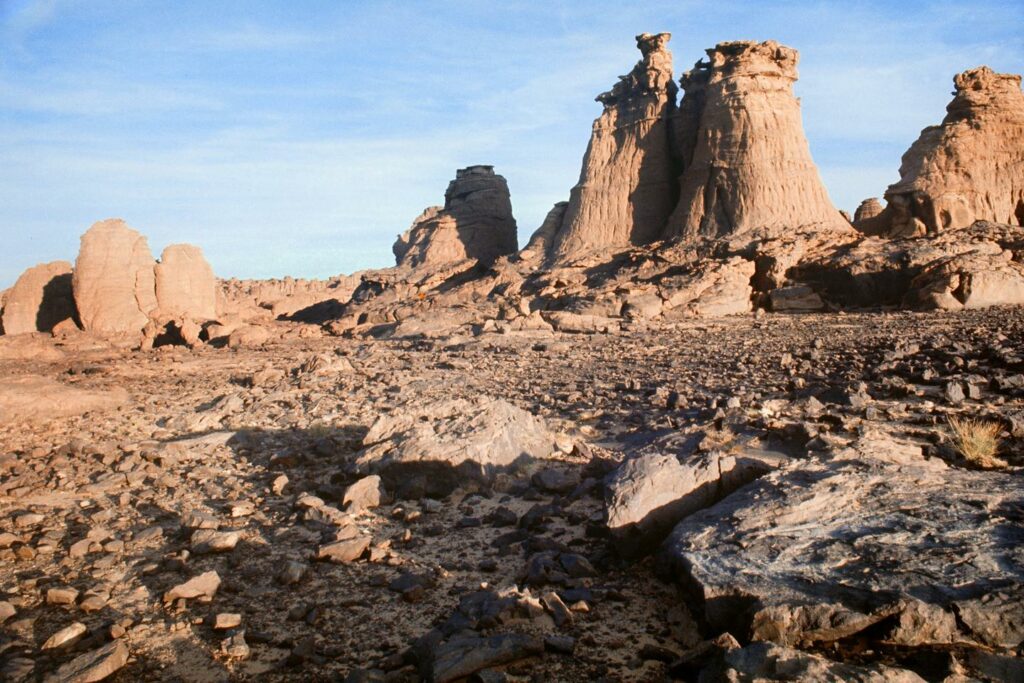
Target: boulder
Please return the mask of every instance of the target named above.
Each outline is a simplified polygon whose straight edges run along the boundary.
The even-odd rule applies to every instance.
[[[407,403],[378,418],[367,433],[357,461],[360,470],[380,474],[387,488],[400,497],[443,497],[467,481],[487,485],[498,472],[512,470],[531,461],[546,459],[553,451],[554,436],[539,418],[500,399],[483,397],[474,400],[456,399],[427,403]]]
[[[213,271],[205,259],[200,248],[186,244],[169,245],[163,252],[160,261],[155,267],[155,281],[157,305],[161,315],[174,318],[183,318],[198,321],[212,320],[217,318],[217,284]]]
[[[64,260],[29,267],[18,279],[12,288],[6,292],[2,310],[2,329],[4,334],[10,335],[35,332],[51,332],[58,323],[73,318],[75,314],[75,306],[71,288],[72,276],[72,265]]]
[[[864,230],[871,233],[899,236],[939,232],[965,227],[980,220],[1024,226],[1024,146],[1020,142],[1024,135],[1024,94],[1021,90],[1021,75],[995,73],[990,68],[983,66],[960,73],[954,79],[955,91],[942,124],[924,129],[918,139],[903,156],[899,181],[888,188],[885,195],[888,204],[884,213],[863,222]]]
[[[995,648],[1016,648],[1024,638],[1024,547],[1020,525],[1005,520],[1024,503],[1024,494],[1014,474],[953,470],[940,461],[924,459],[919,446],[883,435],[867,435],[851,447],[829,455],[791,463],[742,488],[715,505],[690,516],[678,524],[659,552],[665,569],[689,590],[700,617],[712,632],[728,631],[740,638],[774,642],[786,646],[832,642],[873,628],[871,637],[891,643],[976,642]]]
[[[519,253],[520,258],[526,261],[541,261],[551,250],[554,239],[563,222],[569,202],[563,201],[555,204],[546,216],[542,224],[531,236],[526,246]]]
[[[677,173],[670,142],[670,130],[677,90],[673,77],[672,55],[667,46],[671,36],[667,33],[650,34],[644,33],[635,38],[643,58],[611,90],[596,97],[605,109],[594,123],[590,141],[583,161],[579,182],[572,190],[562,223],[551,239],[550,258],[556,262],[566,262],[591,252],[649,243],[659,239],[675,203]]]
[[[664,234],[689,240],[747,234],[757,229],[761,234],[779,235],[800,226],[843,235],[853,230],[832,204],[813,161],[802,125],[799,100],[791,92],[797,77],[798,51],[775,42],[738,41],[721,43],[707,51],[708,61],[699,63],[681,79],[684,92],[674,138],[683,169],[679,182],[679,200]]]
[[[82,236],[80,251],[76,261],[72,281],[74,299],[83,330],[110,334],[139,333],[149,320],[149,313],[157,308],[154,269],[155,263],[144,236],[127,226],[121,219],[111,219],[96,223]]]
[[[491,266],[499,256],[515,253],[518,248],[516,223],[513,216],[509,191],[505,178],[494,173],[493,166],[477,165],[458,170],[446,191],[444,207],[430,207],[416,219],[411,227],[399,237],[393,247],[397,265],[416,269],[433,267],[468,260],[475,260],[486,266]]]
[[[616,541],[615,548],[624,555],[634,555],[653,550],[680,520],[715,503],[740,487],[777,467],[783,460],[768,454],[749,453],[727,454],[715,452],[705,454],[666,452],[664,444],[656,443],[624,461],[605,481],[606,524]]]
[[[855,211],[853,221],[856,228],[862,222],[872,219],[881,214],[885,209],[878,198],[872,197],[862,201]]]

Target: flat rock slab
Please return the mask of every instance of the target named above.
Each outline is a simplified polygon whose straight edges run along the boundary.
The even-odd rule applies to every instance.
[[[659,552],[666,569],[692,591],[711,630],[789,645],[838,640],[885,620],[883,640],[897,645],[975,641],[996,648],[1015,648],[1024,638],[1024,529],[1020,512],[1024,503],[1024,492],[1019,475],[956,470],[934,460],[911,459],[905,451],[881,450],[877,459],[852,450],[837,457],[796,462],[766,476],[678,524]]]
[[[43,683],[90,683],[103,680],[122,668],[127,662],[129,654],[127,646],[121,641],[114,641],[100,648],[81,655],[62,666],[56,671],[45,678]]]
[[[176,586],[164,594],[164,602],[169,603],[179,599],[191,599],[203,597],[212,598],[219,587],[221,580],[216,571],[209,571],[197,576],[182,584]]]
[[[126,404],[130,401],[127,391],[119,387],[101,390],[80,388],[41,376],[32,375],[0,379],[0,425],[15,422],[41,423],[52,419],[79,415],[89,412],[112,409]]]
[[[544,648],[542,639],[537,636],[515,633],[493,635],[489,637],[465,636],[457,636],[446,642],[441,644],[434,650],[429,679],[435,683],[446,683],[464,678],[476,672],[486,668],[541,654]]]
[[[507,471],[529,462],[549,458],[554,446],[554,436],[539,417],[499,399],[478,398],[473,400],[457,399],[424,404],[406,404],[377,419],[364,439],[364,448],[357,461],[362,469],[380,474],[387,488],[401,497],[446,496],[467,479],[487,485],[499,471]]]

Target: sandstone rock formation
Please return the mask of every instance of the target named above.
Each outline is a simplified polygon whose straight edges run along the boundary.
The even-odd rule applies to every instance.
[[[75,302],[83,330],[104,333],[139,333],[148,321],[150,312],[157,308],[154,269],[155,263],[145,237],[129,227],[121,219],[111,219],[95,223],[81,238],[81,247],[75,265],[72,283]]]
[[[853,220],[855,225],[861,222],[874,218],[882,213],[884,208],[878,198],[872,197],[862,201],[855,212]]]
[[[513,215],[508,187],[505,178],[494,173],[492,166],[477,165],[458,170],[456,176],[445,192],[445,207],[429,207],[397,241],[392,248],[398,265],[413,268],[424,268],[473,259],[488,267],[500,256],[514,253],[518,248],[516,223]]]
[[[865,223],[864,232],[900,236],[939,232],[964,227],[981,220],[1024,226],[1024,114],[1024,96],[1019,75],[994,73],[990,68],[983,66],[960,73],[954,78],[955,92],[941,125],[925,128],[918,139],[903,156],[899,180],[884,193],[889,206],[883,214]]]
[[[797,78],[798,51],[772,41],[762,42],[741,41],[721,43],[708,51],[709,61],[699,63],[681,79],[684,91],[676,144],[684,169],[680,181],[679,202],[669,222],[667,234],[689,240],[739,235],[758,230],[763,234],[776,235],[798,227],[813,227],[822,231],[848,231],[848,224],[832,204],[812,160],[802,125],[799,101],[793,96],[792,87]]]
[[[25,271],[6,294],[2,311],[2,330],[9,335],[34,332],[49,332],[60,322],[74,317],[75,311],[71,288],[72,272],[71,264],[65,261],[57,261],[32,267]]]
[[[195,321],[211,320],[217,318],[217,286],[215,277],[212,269],[203,256],[201,249],[195,246],[186,244],[175,244],[167,247],[163,252],[159,263],[155,267],[155,287],[157,306],[161,316],[176,318],[185,318]]]
[[[669,33],[645,34],[635,38],[643,58],[611,90],[596,97],[605,110],[594,123],[590,142],[584,157],[579,183],[573,188],[562,224],[554,237],[552,255],[555,260],[564,261],[587,252],[652,242],[660,237],[675,204],[677,170],[672,155],[669,137],[677,90],[673,79],[672,56],[667,47]]]
[[[520,251],[519,256],[525,261],[536,261],[545,257],[551,250],[554,239],[563,223],[569,203],[564,201],[556,203],[548,213],[541,225],[531,236],[526,246]]]

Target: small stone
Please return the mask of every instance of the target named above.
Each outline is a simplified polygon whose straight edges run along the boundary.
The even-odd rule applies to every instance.
[[[384,497],[380,477],[375,474],[361,479],[347,488],[344,495],[343,504],[348,510],[355,512],[370,509],[380,505]]]
[[[79,590],[69,587],[51,588],[47,590],[46,597],[47,604],[62,605],[74,605],[79,594]]]
[[[272,492],[277,495],[281,495],[285,487],[289,482],[289,478],[283,474],[276,477],[273,481],[271,487]]]
[[[340,541],[322,546],[318,549],[317,555],[317,559],[329,561],[335,563],[346,563],[354,561],[361,557],[370,544],[372,540],[370,536],[363,536],[352,539]]]
[[[58,631],[49,637],[43,644],[41,650],[50,650],[70,645],[78,641],[88,630],[84,623],[78,622],[74,623]]]
[[[223,630],[236,628],[242,624],[242,618],[241,614],[235,613],[218,613],[215,617],[213,625],[213,630]]]
[[[958,382],[948,382],[945,386],[944,395],[948,402],[954,404],[961,404],[965,399],[965,395],[962,384]]]
[[[226,656],[233,659],[246,659],[251,655],[251,650],[245,639],[245,632],[241,631],[221,642],[221,652]]]
[[[16,614],[16,609],[9,601],[0,601],[0,626]]]
[[[228,532],[221,532],[210,529],[200,529],[193,533],[191,541],[191,550],[197,554],[203,554],[225,552],[229,551],[235,548],[240,538],[239,533],[234,531]]]
[[[38,525],[45,520],[45,516],[38,513],[25,513],[14,518],[14,523],[16,527],[21,528]]]
[[[179,599],[212,598],[216,593],[221,581],[217,571],[210,571],[204,573],[176,586],[164,594],[163,599],[164,603],[171,603]]]
[[[220,524],[219,520],[214,516],[202,511],[193,510],[186,515],[183,522],[186,527],[196,529],[215,529],[219,528]]]
[[[277,578],[280,583],[284,585],[293,585],[299,583],[306,575],[310,567],[305,563],[292,560],[288,560],[282,569]]]

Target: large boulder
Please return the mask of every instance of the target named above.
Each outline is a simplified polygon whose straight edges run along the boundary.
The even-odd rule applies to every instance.
[[[83,329],[101,333],[140,333],[149,320],[149,313],[157,308],[154,268],[155,263],[145,237],[129,227],[121,219],[109,219],[95,224],[82,236],[80,251],[75,265],[72,283],[75,302]]]
[[[401,497],[444,496],[467,481],[482,484],[490,483],[496,474],[548,458],[553,451],[554,437],[540,418],[500,399],[480,398],[475,400],[455,399],[423,404],[410,402],[377,419],[365,437],[357,462],[360,470],[380,474],[387,488]]]
[[[412,268],[427,268],[472,259],[486,266],[491,266],[498,257],[514,253],[518,248],[516,223],[512,213],[510,196],[506,180],[495,173],[492,166],[477,165],[458,170],[456,176],[445,192],[445,207],[429,207],[393,245],[397,265]]]
[[[72,265],[64,260],[34,266],[25,271],[6,294],[2,314],[2,330],[9,335],[34,332],[50,332],[59,323],[75,316],[75,308],[72,292]]]
[[[869,233],[904,236],[962,228],[980,220],[1024,226],[1024,103],[1024,94],[1021,90],[1021,75],[999,74],[983,66],[960,73],[954,78],[955,92],[941,125],[925,128],[918,139],[903,156],[899,180],[884,193],[888,204],[885,211],[873,218],[860,222],[857,226]]]
[[[167,247],[163,252],[159,263],[155,267],[155,289],[158,308],[161,315],[170,318],[184,318],[199,321],[217,319],[217,283],[212,269],[205,259],[200,248],[186,244],[175,244]]]
[[[667,33],[645,34],[635,37],[643,58],[611,90],[596,97],[604,107],[602,114],[595,120],[589,145],[583,160],[579,182],[572,190],[562,223],[551,239],[551,258],[561,263],[591,252],[649,243],[658,239],[675,204],[677,172],[670,143],[670,129],[677,91],[673,78],[672,55],[667,46],[671,36]]]
[[[701,618],[711,632],[729,631],[739,638],[774,642],[786,646],[833,642],[873,627],[871,637],[896,645],[974,642],[993,648],[1017,648],[1024,639],[1024,535],[1019,514],[1024,498],[1018,475],[949,469],[943,462],[924,458],[918,445],[872,433],[835,455],[794,462],[746,486],[715,505],[682,520],[660,550],[665,569],[688,589]]]
[[[758,230],[763,234],[778,235],[802,226],[845,234],[853,230],[831,202],[812,159],[802,125],[799,100],[793,95],[792,87],[797,78],[798,51],[771,41],[763,42],[741,41],[721,43],[708,51],[708,62],[700,62],[681,79],[684,93],[674,137],[684,170],[679,182],[679,200],[665,234],[690,240],[739,235]]]
[[[631,555],[653,550],[680,520],[715,503],[745,484],[770,471],[782,462],[779,458],[756,452],[743,452],[732,454],[675,452],[659,443],[645,448],[640,453],[628,458],[605,481],[606,524],[616,541],[615,548],[623,554]]]

